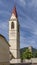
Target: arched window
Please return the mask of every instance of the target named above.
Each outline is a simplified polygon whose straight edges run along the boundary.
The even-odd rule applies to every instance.
[[[11,29],[15,28],[14,27],[14,22],[12,22],[11,25]]]

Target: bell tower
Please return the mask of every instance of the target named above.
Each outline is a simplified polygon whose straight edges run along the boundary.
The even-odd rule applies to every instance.
[[[16,8],[16,6],[14,6],[11,17],[9,23],[9,41],[10,47],[10,51],[14,57],[15,59],[19,59],[20,57],[20,32],[19,28],[20,26],[19,25],[17,13]]]

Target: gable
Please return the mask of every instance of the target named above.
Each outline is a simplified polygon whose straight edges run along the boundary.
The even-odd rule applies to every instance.
[[[10,46],[8,42],[4,36],[0,34],[0,39],[6,42],[8,46]]]

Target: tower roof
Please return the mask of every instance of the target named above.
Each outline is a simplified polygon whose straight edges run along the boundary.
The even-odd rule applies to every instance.
[[[17,18],[17,15],[16,6],[14,6],[12,14],[13,13]]]

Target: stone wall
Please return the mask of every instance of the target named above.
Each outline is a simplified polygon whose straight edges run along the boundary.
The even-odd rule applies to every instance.
[[[10,64],[16,64],[21,63],[21,59],[12,59],[10,62]]]
[[[25,59],[24,58],[23,63],[34,63],[32,64],[36,63],[35,64],[37,63],[37,58],[30,58],[32,59],[27,60],[29,59]]]
[[[12,65],[37,65],[37,58],[30,58],[32,59],[27,60],[29,59],[24,59],[21,63],[21,59],[16,60],[15,58],[15,61],[13,58],[12,62],[13,62],[12,64],[10,63]],[[16,62],[14,63],[13,61],[14,61]]]

